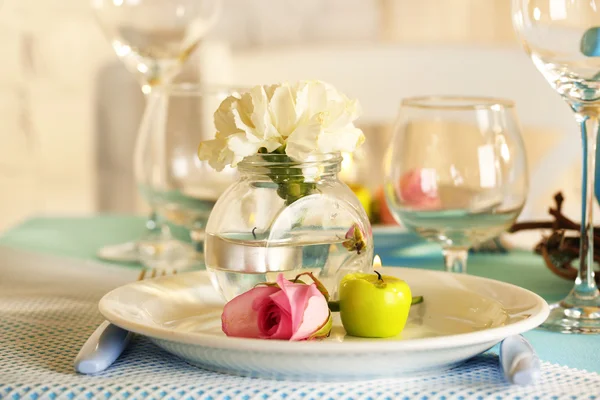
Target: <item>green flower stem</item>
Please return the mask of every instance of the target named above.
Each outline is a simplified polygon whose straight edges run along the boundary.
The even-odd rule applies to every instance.
[[[297,200],[316,191],[317,185],[313,182],[305,182],[305,180],[301,168],[288,168],[278,167],[271,170],[272,172],[267,175],[272,181],[278,185],[277,193],[284,200],[286,205],[290,205]],[[282,146],[269,154],[281,154],[280,164],[291,163],[295,162],[285,154],[285,146]],[[259,150],[259,153],[268,154],[264,148]]]

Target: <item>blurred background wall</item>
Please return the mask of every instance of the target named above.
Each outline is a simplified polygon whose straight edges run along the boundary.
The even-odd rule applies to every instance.
[[[517,100],[532,171],[532,191],[524,216],[544,216],[554,190],[563,190],[567,199],[567,213],[578,219],[579,177],[579,141],[576,127],[568,109],[537,72],[512,35],[509,0],[224,0],[224,12],[219,23],[185,68],[200,72],[205,82],[245,84],[270,83],[285,79],[324,79],[361,100],[366,113],[360,121],[367,134],[370,155],[366,169],[376,171],[401,97],[423,94],[472,94],[508,97]],[[144,100],[138,85],[121,64],[95,22],[86,0],[0,0],[0,167],[0,230],[31,215],[48,214],[68,215],[101,212],[140,212],[143,208],[134,188],[131,154]],[[378,185],[376,174],[369,174],[371,187]]]

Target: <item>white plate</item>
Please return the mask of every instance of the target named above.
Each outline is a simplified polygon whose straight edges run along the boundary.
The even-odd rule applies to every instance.
[[[423,295],[425,300],[422,304],[413,306],[405,329],[400,337],[388,339],[364,339],[346,336],[337,314],[331,336],[324,341],[294,342],[253,339],[229,338],[222,333],[220,319],[223,301],[213,288],[207,272],[199,271],[131,283],[116,289],[104,296],[99,304],[100,312],[110,321],[123,328],[149,337],[155,344],[195,365],[211,370],[255,377],[300,380],[356,380],[408,375],[449,368],[490,348],[506,337],[533,329],[544,321],[549,312],[547,303],[538,295],[516,286],[480,277],[406,268],[383,268],[385,274],[399,276],[408,282],[414,295]]]

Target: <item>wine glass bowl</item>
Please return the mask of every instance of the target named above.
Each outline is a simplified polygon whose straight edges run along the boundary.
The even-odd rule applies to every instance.
[[[201,40],[216,22],[220,12],[221,0],[91,0],[96,17],[109,40],[115,52],[129,71],[135,75],[141,83],[144,93],[148,93],[152,87],[171,80],[179,71],[181,65],[185,62]]]
[[[182,241],[192,242],[197,263],[203,263],[201,255],[204,239],[204,229],[210,213],[217,199],[222,193],[237,177],[236,169],[227,168],[219,172],[215,170],[205,161],[200,161],[197,155],[198,142],[214,137],[215,130],[213,114],[223,100],[236,91],[233,88],[187,84],[172,84],[150,92],[148,104],[141,121],[134,161],[136,182],[140,194],[156,213],[159,219],[167,224],[173,232],[179,231],[183,233]],[[185,260],[186,250],[185,246],[180,246],[181,258]],[[153,257],[152,245],[147,255]]]
[[[398,222],[425,238],[438,243],[442,246],[448,271],[465,273],[467,252],[470,247],[497,236],[510,227],[521,211],[527,195],[528,179],[524,148],[517,116],[512,102],[501,99],[445,96],[408,98],[402,101],[394,132],[393,139],[385,160],[385,194],[390,210]]]
[[[586,1],[575,1],[561,0],[557,1],[541,0],[516,0],[514,4],[513,23],[518,35],[536,67],[556,91],[577,111],[588,103],[592,103],[600,100],[600,82],[598,81],[600,69],[600,12],[596,11],[600,4],[594,0]]]
[[[116,53],[130,73],[138,79],[143,93],[148,95],[155,89],[170,83],[202,39],[217,21],[221,8],[221,0],[91,0],[91,6],[97,21],[107,37]],[[140,262],[149,268],[161,268],[168,264],[186,264],[188,260],[174,258],[179,255],[185,256],[182,245],[174,240],[169,227],[163,224],[156,211],[152,210],[146,223],[146,231],[141,239],[125,243],[105,246],[98,250],[97,256],[103,260],[121,262]],[[157,98],[147,98],[147,109],[151,109],[155,106],[149,103]],[[135,151],[139,153],[137,147],[143,142],[138,138]]]
[[[600,293],[595,283],[593,269],[594,253],[593,211],[597,144],[599,123],[598,116],[600,109],[600,0],[512,0],[513,26],[525,49],[535,65],[555,91],[563,98],[573,111],[580,130],[583,151],[582,164],[582,204],[580,252],[578,277],[572,290],[563,300],[551,306],[551,314],[541,328],[566,333],[600,333]]]

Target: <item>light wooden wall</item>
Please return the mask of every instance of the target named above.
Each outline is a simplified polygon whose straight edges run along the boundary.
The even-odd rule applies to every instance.
[[[86,0],[0,0],[0,47],[2,54],[0,71],[0,230],[34,214],[86,214],[102,211],[134,211],[139,209],[129,159],[143,105],[136,83],[120,64],[94,21]],[[477,45],[486,50],[516,46],[509,15],[509,0],[226,0],[222,20],[211,35],[212,50],[197,56],[198,62],[218,80],[234,80],[234,70],[243,66],[227,64],[238,57],[228,56],[228,47],[236,55],[275,49],[301,53],[305,50],[362,48],[367,50],[352,57],[370,57],[368,49],[384,46],[420,46],[424,44]],[[350,64],[340,66],[341,75],[351,78],[359,72]],[[388,71],[389,79],[394,79],[394,71]],[[388,101],[397,101],[397,92]]]
[[[499,45],[514,45],[516,41],[512,27],[510,13],[510,0],[381,0],[382,12],[382,39],[390,41],[404,43],[436,43]]]

